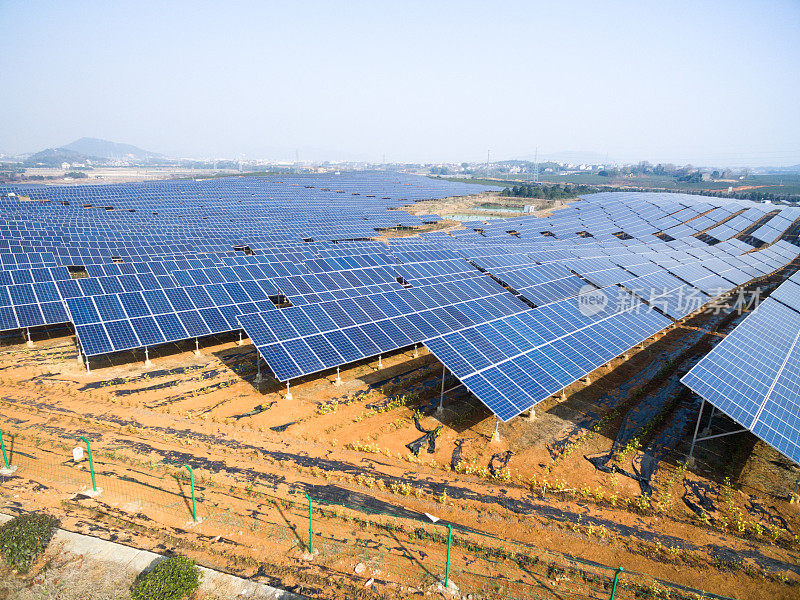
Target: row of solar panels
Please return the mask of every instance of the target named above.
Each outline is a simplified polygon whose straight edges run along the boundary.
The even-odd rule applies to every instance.
[[[478,325],[470,335],[465,331],[448,334],[425,342],[429,349],[485,404],[500,418],[507,420],[521,413],[667,326],[671,321],[662,312],[676,319],[684,317],[707,303],[713,297],[665,271],[659,271],[631,279],[621,288],[614,286],[602,288],[608,305],[600,312],[587,316],[582,313],[580,299],[571,298],[486,324]],[[680,274],[695,283],[706,281],[720,286],[714,296],[734,288],[739,283],[717,278],[707,270],[708,276],[695,272],[701,265],[685,265]],[[759,276],[772,271],[798,256],[797,249],[787,244],[764,256],[769,265],[760,270]],[[651,291],[649,297],[637,288]],[[685,301],[692,295],[693,302]]]
[[[525,310],[527,306],[501,289],[489,289],[477,298],[465,299],[476,295],[478,279],[462,290],[459,302],[434,308],[423,308],[417,311],[403,305],[408,298],[399,293],[393,300],[385,298],[396,314],[380,319],[373,314],[369,322],[346,324],[354,320],[352,314],[332,305],[310,305],[292,314],[287,311],[243,315],[239,317],[241,325],[277,378],[284,381],[348,363],[363,358],[371,357],[417,343],[443,333],[454,331],[495,318],[499,314],[511,314]],[[312,320],[308,313],[315,313],[317,318]]]
[[[321,307],[327,314],[335,315],[335,322],[340,327],[370,323],[394,316],[423,312],[431,307],[442,307],[456,303],[461,299],[487,296],[505,292],[484,278],[469,281],[410,289],[384,290],[369,295],[304,305],[279,310],[268,298],[258,301],[241,299],[227,303],[215,302],[210,292],[203,298],[204,304],[196,300],[205,287],[165,289],[106,296],[71,298],[67,299],[69,312],[84,353],[91,356],[217,333],[234,331],[240,328],[238,319],[243,313],[275,314],[276,322],[284,322],[287,314],[297,320],[296,325],[305,327],[308,323],[306,315],[315,314],[319,323],[310,330],[315,331],[323,324],[315,307]],[[297,336],[293,325],[287,325],[283,330]],[[140,336],[129,335],[131,329],[138,334],[140,327],[144,333]],[[357,288],[363,294],[375,291],[368,288]],[[110,321],[114,324],[111,331],[106,327]]]
[[[426,340],[425,345],[474,394],[502,420],[507,421],[525,411],[666,327],[672,322],[620,289],[604,288],[601,292],[608,302],[604,310],[589,316],[581,311],[581,301],[572,298],[514,315],[504,317],[461,331]],[[590,292],[590,297],[596,298],[597,292]]]
[[[782,284],[682,378],[682,382],[713,405],[795,462],[800,463],[800,273],[796,273]]]

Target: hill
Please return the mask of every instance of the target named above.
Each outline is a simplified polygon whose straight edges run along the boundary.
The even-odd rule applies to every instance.
[[[111,160],[151,160],[163,158],[163,155],[142,149],[133,145],[113,142],[96,138],[83,137],[60,148],[62,150],[72,151],[85,156]]]
[[[71,163],[82,163],[87,161],[100,162],[104,161],[96,157],[86,155],[64,148],[49,148],[33,154],[26,158],[24,162],[24,166],[60,167],[62,163],[66,162]]]

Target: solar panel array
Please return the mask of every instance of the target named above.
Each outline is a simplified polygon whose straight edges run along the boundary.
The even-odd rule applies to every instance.
[[[462,329],[504,315],[514,314],[526,310],[528,306],[486,278],[478,278],[399,290],[338,302],[324,303],[239,316],[240,323],[280,381],[284,381],[421,342],[434,336]]]
[[[427,341],[426,345],[474,394],[481,398],[498,417],[506,421],[520,414],[671,324],[672,320],[648,308],[621,290],[603,288],[602,292],[610,299],[605,311],[594,315],[585,315],[580,308],[580,302],[570,298],[522,313],[504,317]]]
[[[795,237],[787,234],[799,227],[796,210],[680,194],[602,193],[574,202],[547,217],[465,222],[460,229],[378,241],[374,239],[389,228],[417,227],[440,220],[436,215],[415,216],[402,209],[415,201],[475,193],[492,188],[391,173],[359,173],[343,175],[248,177],[106,185],[0,187],[0,330],[69,322],[74,325],[82,353],[88,357],[239,330],[246,332],[278,380],[286,381],[422,342],[483,402],[505,421],[521,413],[667,326],[736,287],[777,270],[798,256]],[[602,310],[586,313],[585,301],[604,297]],[[776,296],[800,291],[794,282]]]
[[[720,342],[682,378],[682,382],[713,405],[795,462],[800,462],[800,272],[784,282],[738,326]]]

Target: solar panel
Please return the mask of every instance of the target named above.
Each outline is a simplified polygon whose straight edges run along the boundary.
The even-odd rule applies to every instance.
[[[464,330],[427,340],[426,345],[435,356],[463,382],[466,387],[504,421],[511,419],[670,324],[668,319],[618,290],[608,288],[602,292],[608,301],[606,310],[591,316],[581,313],[579,301],[572,299],[480,324]]]
[[[800,404],[796,398],[800,384],[800,313],[772,298],[768,298],[708,354],[699,361],[680,381],[747,429],[795,461],[800,461]]]

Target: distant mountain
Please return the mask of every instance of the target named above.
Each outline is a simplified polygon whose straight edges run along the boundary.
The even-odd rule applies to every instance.
[[[118,143],[100,139],[84,137],[60,148],[61,149],[75,152],[88,157],[95,157],[110,160],[133,160],[144,161],[162,159],[163,155],[142,149],[134,145]]]

